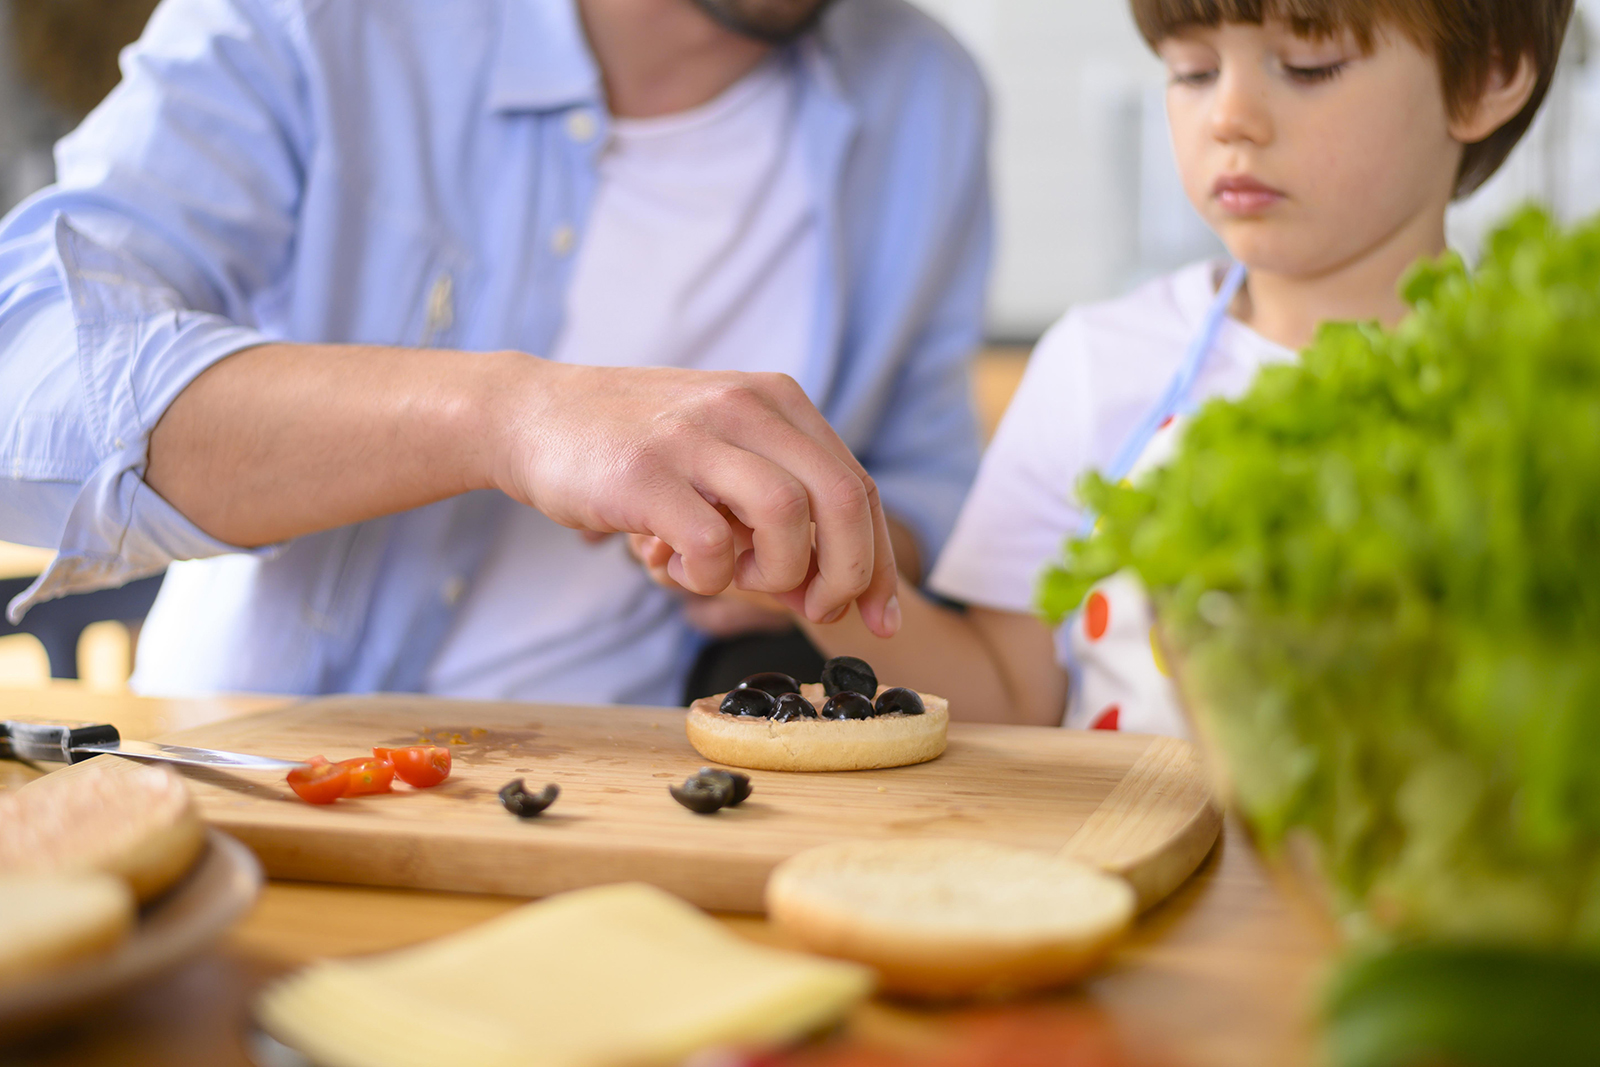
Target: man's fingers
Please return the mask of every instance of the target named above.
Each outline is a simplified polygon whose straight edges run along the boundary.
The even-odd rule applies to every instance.
[[[795,589],[784,593],[774,595],[774,599],[796,615],[805,616],[805,599],[807,590],[817,574],[815,558],[813,557],[804,583]]]
[[[672,550],[673,554],[667,564],[667,572],[672,580],[694,593],[713,596],[730,585],[734,573],[736,541],[734,532],[723,515],[697,492],[684,485],[669,498],[647,508],[654,534]]]
[[[876,488],[869,479],[874,523],[874,566],[870,584],[857,600],[864,623],[877,637],[888,638],[894,636],[901,624],[901,615],[897,597],[899,575],[896,565],[886,517],[882,509]]]
[[[816,622],[834,620],[849,604],[872,587],[880,553],[888,556],[892,570],[892,554],[873,483],[852,459],[841,459],[832,449],[773,412],[758,427],[745,427],[740,442],[790,472],[804,486],[815,528],[815,550],[818,572],[808,585],[803,614]]]
[[[875,484],[848,447],[792,378],[782,375],[760,375],[765,409],[752,413],[750,408],[732,424],[733,440],[790,471],[806,486],[814,523],[818,574],[807,583],[803,614],[815,621],[835,620],[860,596],[867,624],[878,633],[894,632],[889,603],[897,587],[893,554]]]
[[[652,535],[630,534],[628,538],[628,546],[630,553],[645,569],[651,579],[659,585],[669,588],[678,588],[678,584],[671,577],[668,572],[668,564],[675,554],[670,546]]]
[[[630,553],[641,563],[648,568],[664,567],[673,553],[672,548],[659,538],[652,535],[635,533],[627,535],[627,542]]]
[[[805,580],[812,556],[811,500],[806,487],[783,467],[762,456],[742,449],[730,449],[715,457],[701,472],[700,480],[706,492],[719,501],[735,537],[735,550],[738,555],[734,579],[739,588],[768,593],[782,593],[799,587]]]

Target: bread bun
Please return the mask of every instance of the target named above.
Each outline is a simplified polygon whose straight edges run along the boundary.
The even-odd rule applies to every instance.
[[[0,876],[0,987],[36,978],[41,974],[112,948],[124,938],[135,923],[136,907],[132,893],[122,880],[108,875],[8,875]]]
[[[1094,868],[1048,853],[976,841],[901,839],[839,842],[804,851],[777,866],[764,891],[770,920],[810,950],[874,967],[886,992],[928,999],[991,998],[1060,986],[1091,970],[1128,927],[1136,912],[1135,894],[1125,881]]]
[[[725,694],[695,700],[687,713],[686,728],[690,744],[706,759],[726,765],[758,770],[810,772],[861,770],[909,765],[933,760],[944,752],[949,718],[947,702],[942,697],[920,694],[925,710],[921,715],[894,714],[856,720],[804,720],[788,722],[724,714],[718,709]],[[819,711],[825,699],[820,684],[802,685],[802,693]]]
[[[11,793],[0,794],[0,872],[7,874],[108,874],[125,880],[141,903],[161,894],[187,872],[204,845],[204,829],[183,780],[168,768],[143,765],[115,756],[99,756],[82,764],[47,775]]]

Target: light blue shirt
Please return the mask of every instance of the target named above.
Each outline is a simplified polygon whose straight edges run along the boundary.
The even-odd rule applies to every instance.
[[[569,0],[166,0],[124,62],[124,83],[57,149],[58,184],[19,206],[0,226],[0,539],[57,548],[57,562],[9,608],[13,619],[42,599],[124,583],[177,561],[241,552],[202,533],[142,481],[149,433],[173,398],[215,361],[262,341],[344,342],[547,353],[558,332],[575,248],[582,242],[608,122],[600,78]],[[802,80],[797,125],[818,197],[824,248],[811,347],[800,383],[876,478],[886,509],[914,529],[926,559],[937,556],[976,467],[978,447],[965,370],[980,339],[989,243],[986,95],[972,62],[940,27],[899,0],[840,0],[816,32],[794,46]],[[240,600],[196,635],[197,688],[307,693],[416,690],[453,614],[449,588],[475,572],[508,501],[497,493],[478,493],[233,557]]]

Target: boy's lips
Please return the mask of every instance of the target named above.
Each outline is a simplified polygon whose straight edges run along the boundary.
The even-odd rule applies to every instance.
[[[1238,216],[1249,216],[1261,214],[1286,198],[1286,194],[1247,175],[1225,175],[1217,180],[1213,187],[1213,197],[1227,213]]]

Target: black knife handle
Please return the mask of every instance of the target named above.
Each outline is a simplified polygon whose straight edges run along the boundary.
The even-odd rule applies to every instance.
[[[75,763],[92,757],[97,753],[73,751],[78,746],[93,744],[115,744],[120,742],[119,731],[112,725],[77,722],[32,722],[0,721],[0,757],[24,760]]]

